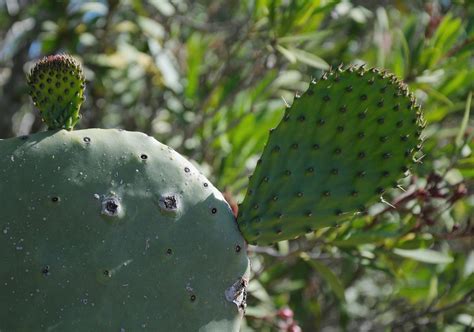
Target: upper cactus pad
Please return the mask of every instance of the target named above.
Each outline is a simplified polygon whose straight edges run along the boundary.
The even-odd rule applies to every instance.
[[[418,147],[423,121],[421,111],[406,86],[394,76],[378,70],[351,67],[345,70],[341,68],[323,75],[319,82],[313,81],[306,92],[300,97],[296,97],[292,107],[288,108],[280,124],[270,133],[270,137],[250,182],[246,197],[239,210],[239,227],[247,241],[253,244],[267,244],[282,240],[294,238],[319,228],[334,225],[351,217],[355,212],[365,210],[367,205],[382,195],[385,189],[396,185],[398,180],[407,170]]]
[[[47,124],[49,129],[66,129],[71,130],[80,118],[79,113],[80,106],[84,100],[84,96],[85,80],[81,66],[74,58],[68,55],[62,54],[45,57],[36,64],[28,76],[28,83],[30,87],[30,94],[36,107],[40,110],[43,121]]]

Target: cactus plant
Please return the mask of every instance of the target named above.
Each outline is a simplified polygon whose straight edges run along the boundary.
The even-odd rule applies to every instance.
[[[238,331],[244,310],[249,273],[246,243],[264,245],[300,236],[308,232],[344,221],[378,197],[407,171],[417,147],[423,122],[421,112],[404,84],[385,72],[353,67],[327,72],[318,82],[313,81],[306,92],[287,110],[280,124],[273,130],[252,178],[237,220],[221,194],[190,162],[173,150],[145,134],[111,129],[89,129],[73,131],[83,97],[83,75],[76,61],[67,55],[46,57],[32,71],[29,78],[33,99],[49,129],[45,132],[0,141],[0,193],[4,208],[0,209],[1,235],[0,250],[6,262],[0,266],[0,330],[71,331],[100,330],[133,331],[140,329],[159,331]],[[76,90],[65,92],[61,81],[74,83]]]

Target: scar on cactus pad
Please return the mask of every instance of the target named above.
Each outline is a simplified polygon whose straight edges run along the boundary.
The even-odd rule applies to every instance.
[[[392,75],[375,69],[367,70],[362,67],[341,68],[325,73],[318,82],[312,80],[307,91],[295,100],[277,127],[270,132],[269,139],[252,177],[237,219],[221,193],[186,158],[146,134],[112,129],[89,129],[73,131],[83,97],[84,77],[77,61],[65,54],[42,59],[29,75],[32,97],[50,130],[25,137],[0,140],[0,193],[4,207],[0,211],[0,221],[4,237],[0,243],[0,249],[7,264],[0,265],[0,330],[52,330],[83,331],[87,330],[218,331],[238,331],[245,308],[249,271],[246,243],[265,245],[297,237],[321,227],[333,226],[350,218],[380,197],[385,189],[394,186],[408,169],[419,146],[423,121],[421,111],[405,85]]]

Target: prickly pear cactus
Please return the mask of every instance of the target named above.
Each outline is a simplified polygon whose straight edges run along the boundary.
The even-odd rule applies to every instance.
[[[239,210],[239,227],[247,241],[253,244],[267,244],[297,237],[321,227],[333,226],[342,221],[349,219],[358,211],[365,211],[367,205],[382,195],[385,189],[397,185],[397,181],[407,170],[418,147],[423,121],[419,107],[405,85],[394,76],[378,70],[351,67],[345,70],[341,68],[335,71],[324,74],[319,82],[313,81],[306,92],[295,100],[276,129],[271,131],[269,140],[250,182],[246,197]]]
[[[142,133],[114,130],[89,129],[76,131],[54,130],[0,141],[0,194],[2,205],[0,212],[0,249],[2,260],[0,267],[0,331],[238,331],[245,304],[248,262],[244,242],[230,208],[220,193],[193,165],[171,149]],[[69,116],[59,116],[52,122],[60,127],[75,123]],[[65,70],[69,81],[76,79],[73,70]],[[53,73],[44,77],[55,77],[56,66],[45,65]],[[35,89],[34,98],[45,93]],[[59,109],[54,104],[45,110]],[[33,87],[39,83],[33,78]]]
[[[325,74],[319,82],[312,82],[304,95],[296,99],[277,128],[273,131],[253,176],[237,222],[224,198],[195,167],[174,151],[145,134],[115,130],[92,129],[71,131],[78,118],[80,104],[83,99],[83,79],[75,61],[66,56],[43,59],[30,76],[33,97],[51,131],[0,141],[0,195],[3,207],[0,211],[0,251],[5,262],[0,265],[0,331],[134,331],[142,329],[154,331],[238,331],[245,306],[248,266],[244,237],[251,244],[267,244],[296,237],[320,227],[331,226],[348,219],[358,210],[362,211],[406,172],[418,147],[423,121],[418,107],[404,85],[394,77],[383,72],[350,67]],[[67,92],[52,89],[60,82],[74,82],[80,89]],[[74,97],[64,102],[62,92]]]

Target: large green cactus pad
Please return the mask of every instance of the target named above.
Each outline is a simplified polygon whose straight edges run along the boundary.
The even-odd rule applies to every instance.
[[[392,75],[376,70],[352,67],[324,74],[319,82],[313,81],[306,92],[288,108],[280,124],[270,134],[269,140],[251,178],[247,194],[239,210],[239,226],[246,240],[253,244],[267,244],[299,236],[321,227],[332,226],[353,216],[355,212],[365,210],[367,205],[380,197],[386,188],[394,186],[407,170],[416,152],[423,123],[420,110],[406,86]]]
[[[243,312],[248,263],[244,241],[238,230],[233,214],[222,196],[196,168],[177,153],[147,135],[117,130],[90,129],[77,131],[51,131],[0,141],[0,194],[2,205],[0,212],[0,249],[2,260],[0,267],[0,331],[237,331]]]

